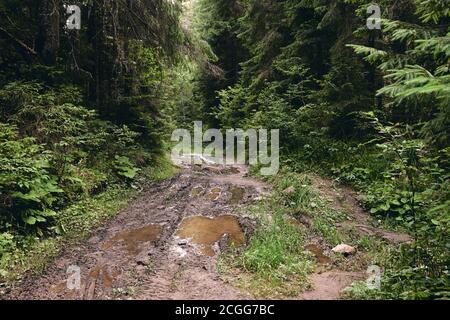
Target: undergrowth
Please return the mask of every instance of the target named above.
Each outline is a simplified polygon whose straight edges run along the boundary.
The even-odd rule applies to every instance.
[[[147,184],[162,181],[175,175],[177,170],[165,156],[156,157],[149,166],[142,169],[134,184],[111,184],[106,191],[93,196],[87,196],[73,204],[59,211],[53,229],[53,233],[45,237],[39,237],[31,235],[15,235],[5,238],[0,237],[2,251],[0,261],[0,277],[5,286],[18,279],[27,271],[39,272],[43,271],[49,259],[57,255],[62,247],[71,245],[88,237],[94,229],[115,216],[139,193],[139,189]]]
[[[221,257],[219,264],[219,269],[224,279],[250,292],[258,297],[267,298],[296,297],[302,292],[312,288],[308,280],[310,274],[315,271],[336,268],[342,270],[364,270],[371,264],[385,265],[391,256],[393,249],[383,241],[374,237],[364,237],[357,233],[344,233],[335,226],[339,223],[348,218],[347,213],[333,208],[329,200],[321,196],[313,183],[314,176],[309,174],[299,174],[285,169],[276,176],[269,179],[274,189],[270,197],[244,209],[242,213],[251,216],[258,222],[258,226],[251,238],[247,247],[241,251],[234,251]],[[306,249],[307,244],[318,243],[330,257],[332,262],[330,265],[317,265],[315,255]],[[357,254],[349,259],[333,253],[329,249],[343,242],[354,246],[357,250]]]

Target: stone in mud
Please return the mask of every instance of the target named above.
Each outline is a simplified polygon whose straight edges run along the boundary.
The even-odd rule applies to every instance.
[[[187,253],[184,249],[179,246],[173,246],[172,248],[171,246],[171,251],[173,251],[178,257],[179,258],[184,258],[187,254]],[[177,263],[180,264],[180,263],[181,262]]]
[[[345,255],[349,255],[354,253],[356,250],[355,248],[346,244],[340,244],[338,245],[331,250],[336,253],[340,253]]]
[[[287,195],[289,195],[295,193],[295,188],[292,186],[289,187],[283,190],[283,193]]]

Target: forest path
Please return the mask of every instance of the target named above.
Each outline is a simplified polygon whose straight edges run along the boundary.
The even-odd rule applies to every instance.
[[[340,212],[346,212],[348,216],[346,221],[341,222],[336,225],[337,229],[343,234],[348,234],[354,232],[358,233],[358,237],[367,236],[378,238],[395,245],[411,241],[411,237],[407,234],[398,232],[385,230],[373,225],[373,219],[368,212],[365,211],[360,204],[358,195],[351,187],[338,185],[335,181],[323,178],[316,175],[310,175],[314,188],[318,191],[321,198],[329,201],[333,209]],[[351,271],[344,271],[334,267],[324,270],[320,268],[310,276],[310,282],[313,289],[302,293],[299,298],[306,300],[332,300],[341,298],[343,290],[354,282],[364,280],[368,277],[366,270],[361,270],[356,257],[353,255],[347,258],[347,264],[354,264]]]
[[[230,243],[243,244],[254,226],[251,219],[233,214],[236,209],[269,191],[269,186],[262,182],[247,176],[247,167],[238,165],[228,166],[204,165],[188,166],[176,177],[153,186],[146,190],[115,218],[93,232],[88,240],[64,249],[57,258],[50,262],[42,274],[29,274],[11,292],[8,298],[25,299],[239,299],[252,298],[237,289],[223,282],[216,271],[216,262],[219,251]],[[80,270],[81,280],[78,287],[74,271]]]
[[[219,252],[232,242],[238,245],[246,243],[255,227],[254,220],[240,214],[236,210],[270,193],[270,185],[248,176],[247,167],[240,165],[227,166],[203,164],[202,165],[186,166],[180,174],[169,180],[153,185],[146,190],[115,218],[93,232],[88,240],[65,248],[58,257],[51,261],[42,274],[29,274],[11,292],[8,298],[23,299],[215,299],[219,300],[242,299],[254,298],[223,281],[217,271],[216,265]],[[365,232],[398,241],[406,241],[401,235],[385,232],[370,226],[369,217],[357,204],[354,192],[348,189],[335,186],[332,181],[313,176],[313,183],[323,197],[332,200],[337,211],[345,204],[352,213],[352,219],[338,228],[356,227]],[[324,272],[313,273],[310,279],[313,285],[313,289],[300,295],[298,299],[339,299],[343,289],[354,281],[364,279],[365,271],[345,272],[331,268]],[[77,268],[80,272],[80,280],[77,284],[76,272]]]

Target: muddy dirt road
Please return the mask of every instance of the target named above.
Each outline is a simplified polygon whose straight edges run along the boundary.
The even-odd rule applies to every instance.
[[[58,258],[51,262],[42,275],[28,275],[17,287],[13,288],[9,298],[20,299],[221,299],[238,299],[250,297],[220,280],[216,270],[217,254],[228,245],[240,246],[245,244],[254,225],[250,218],[232,215],[236,208],[253,200],[269,190],[267,185],[257,180],[247,177],[247,170],[245,166],[217,166],[203,165],[185,170],[175,178],[153,186],[144,192],[114,219],[95,231],[90,239],[76,246],[65,248]],[[78,267],[81,275],[80,289],[70,290],[77,287],[76,272]]]
[[[42,274],[29,274],[13,288],[6,298],[11,299],[217,299],[223,300],[255,298],[221,280],[216,268],[218,254],[229,246],[244,247],[255,228],[255,222],[236,210],[271,193],[270,186],[247,175],[247,166],[223,166],[206,164],[187,166],[174,178],[152,186],[145,191],[115,218],[93,232],[93,236],[86,241],[65,248],[56,259],[50,262]],[[408,242],[407,236],[375,228],[369,224],[370,216],[360,208],[351,189],[336,186],[331,181],[315,177],[312,182],[322,197],[329,199],[339,211],[344,203],[353,216],[349,223],[336,226],[341,229],[357,229],[363,234],[374,235],[393,242]],[[365,270],[348,272],[332,269],[325,272],[321,271],[311,274],[310,279],[313,289],[300,295],[296,299],[339,299],[343,289],[356,280],[365,280]],[[316,251],[306,246],[306,250]]]

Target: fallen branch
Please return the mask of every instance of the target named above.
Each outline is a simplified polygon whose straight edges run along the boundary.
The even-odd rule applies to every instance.
[[[28,52],[34,55],[37,55],[37,52],[33,49],[31,48],[22,41],[13,36],[13,35],[6,30],[4,28],[0,27],[0,31],[1,31],[11,39],[15,41],[18,44],[24,49]]]

